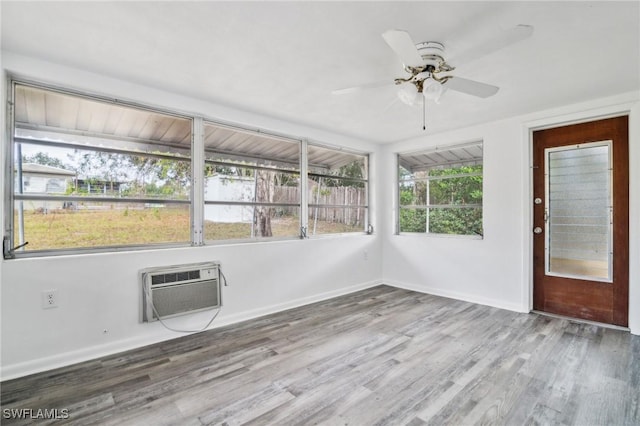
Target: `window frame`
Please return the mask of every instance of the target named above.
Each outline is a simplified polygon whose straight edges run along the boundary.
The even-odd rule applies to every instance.
[[[300,189],[302,184],[302,139],[268,133],[258,130],[252,130],[204,118],[203,127],[209,125],[236,132],[248,134],[285,142],[298,144],[298,161],[295,165],[298,169],[287,169],[283,167],[271,167],[258,164],[241,164],[228,161],[207,159],[207,155],[216,153],[223,154],[239,159],[253,159],[258,163],[261,157],[254,155],[243,154],[239,152],[223,151],[204,147],[204,137],[203,141],[202,160],[204,165],[202,177],[207,165],[222,166],[254,170],[254,172],[259,170],[279,172],[300,176]],[[210,245],[245,242],[272,241],[298,239],[302,236],[302,197],[298,198],[298,203],[272,203],[256,201],[220,201],[204,199],[204,182],[207,177],[203,178],[203,208],[208,205],[229,206],[243,206],[256,207],[260,206],[279,207],[291,207],[298,208],[299,214],[298,234],[294,236],[273,236],[269,237],[251,236],[243,238],[207,239],[204,230],[204,215],[203,213],[202,228],[203,244]],[[271,157],[270,161],[285,162]]]
[[[9,109],[6,138],[7,142],[5,165],[5,213],[3,241],[3,255],[5,259],[67,255],[90,253],[113,252],[166,247],[186,247],[190,245],[191,237],[183,241],[108,245],[108,244],[89,247],[73,247],[40,249],[28,251],[20,251],[13,246],[16,234],[21,234],[21,224],[15,224],[16,201],[43,201],[98,202],[123,204],[138,203],[157,203],[189,206],[189,229],[193,229],[193,211],[192,207],[193,187],[191,178],[188,199],[179,199],[144,197],[135,197],[123,198],[117,197],[66,195],[28,195],[15,193],[15,185],[18,171],[14,167],[17,144],[39,145],[59,148],[115,154],[132,155],[147,158],[155,158],[189,162],[192,171],[193,159],[192,142],[188,149],[189,155],[184,157],[177,155],[143,152],[122,148],[108,147],[59,141],[47,141],[35,138],[31,139],[16,135],[15,110],[16,88],[20,86],[114,106],[133,109],[189,121],[190,125],[191,140],[193,143],[194,117],[166,109],[94,94],[19,77],[8,74],[7,93]],[[158,147],[167,147],[163,144],[157,144]]]
[[[5,149],[4,221],[3,254],[5,259],[40,257],[159,249],[234,243],[261,242],[314,238],[343,235],[365,235],[372,234],[370,196],[369,153],[326,144],[298,137],[270,132],[221,121],[193,113],[182,113],[167,108],[106,96],[22,77],[8,73],[7,82],[8,119],[4,130],[7,143]],[[64,195],[25,195],[15,193],[15,169],[14,164],[16,144],[15,101],[17,84],[29,87],[93,101],[142,110],[189,120],[191,124],[191,143],[188,149],[189,157],[177,161],[189,161],[191,170],[189,198],[185,200],[158,198],[119,198]],[[299,204],[287,204],[286,207],[298,207],[300,214],[300,235],[293,237],[271,237],[205,240],[204,229],[204,176],[206,164],[217,163],[206,159],[204,140],[204,124],[224,126],[244,132],[249,132],[297,143],[299,147],[299,185],[300,195]],[[177,242],[139,243],[127,245],[99,245],[91,247],[54,248],[33,250],[22,250],[13,246],[18,231],[15,216],[16,201],[31,199],[66,201],[92,201],[125,203],[142,202],[189,205],[190,241]],[[366,184],[365,205],[352,206],[366,209],[362,232],[348,232],[308,236],[306,232],[309,220],[308,214],[311,203],[308,195],[308,179],[310,175],[307,153],[308,146],[316,146],[366,157],[366,179],[360,180]],[[61,147],[147,157],[164,158],[176,160],[177,156],[133,151],[119,148],[83,146],[65,142],[53,143],[47,141],[47,145]],[[245,166],[256,170],[261,166]],[[339,175],[326,177],[340,179]],[[33,139],[28,141],[32,144],[36,144]],[[347,178],[352,181],[357,179]]]
[[[306,182],[312,177],[340,180],[363,183],[364,185],[364,204],[353,205],[313,203],[313,197],[308,197],[307,204],[307,209],[320,208],[330,208],[346,210],[349,209],[364,209],[363,222],[363,232],[369,235],[373,233],[373,227],[371,224],[370,212],[371,208],[369,204],[370,190],[369,168],[370,154],[327,145],[313,142],[309,142],[307,149],[310,147],[315,147],[326,150],[351,154],[357,156],[363,157],[364,165],[365,178],[358,178],[320,173],[316,171],[308,171]],[[334,235],[349,235],[358,234],[357,230],[350,232],[344,232],[317,234],[310,235],[313,238],[324,237]],[[309,226],[307,222],[305,232],[309,236]],[[308,222],[309,216],[308,214],[304,217]],[[303,195],[309,194],[308,190]]]
[[[438,146],[417,151],[403,152],[396,153],[396,200],[395,235],[424,235],[430,237],[459,238],[466,239],[484,239],[484,142],[481,138],[470,142]],[[458,205],[454,204],[430,204],[430,200],[426,199],[424,205],[403,205],[401,201],[402,185],[411,181],[414,185],[418,182],[426,182],[448,180],[478,177],[482,177],[482,189],[483,195],[481,204]],[[452,209],[479,209],[481,216],[481,228],[480,233],[475,232],[464,234],[429,232],[429,219],[425,225],[425,231],[402,231],[401,226],[402,210],[425,210],[428,218],[431,209],[447,210]],[[481,171],[448,175],[418,177],[402,178],[401,173],[401,168],[413,173],[401,164],[403,156],[435,154],[444,158],[443,154],[450,155],[452,151],[475,146],[479,146],[482,153],[482,157],[474,156],[468,159],[449,160],[434,163],[430,165],[425,165],[418,171],[424,171],[428,173],[432,170],[449,170],[466,166],[481,166]]]

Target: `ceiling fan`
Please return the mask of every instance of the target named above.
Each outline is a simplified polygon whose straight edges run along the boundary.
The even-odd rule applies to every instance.
[[[450,73],[456,69],[445,60],[445,48],[442,43],[433,41],[414,43],[408,32],[401,30],[389,30],[382,34],[383,39],[399,57],[403,63],[404,69],[410,75],[405,78],[397,78],[392,82],[397,86],[408,82],[410,86],[403,90],[399,91],[398,95],[403,102],[413,106],[423,99],[438,102],[447,88],[459,92],[482,98],[486,98],[498,93],[499,87],[456,76]],[[459,55],[455,60],[459,64],[471,61],[529,37],[533,32],[533,27],[526,25],[518,25],[513,28],[503,32],[479,46]],[[336,94],[343,94],[365,89],[389,85],[390,81],[385,81],[332,91]]]

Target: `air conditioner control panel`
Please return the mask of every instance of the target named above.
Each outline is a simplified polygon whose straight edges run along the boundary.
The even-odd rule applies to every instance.
[[[218,277],[218,269],[216,268],[209,268],[207,269],[203,269],[199,272],[201,272],[201,279],[217,279]]]

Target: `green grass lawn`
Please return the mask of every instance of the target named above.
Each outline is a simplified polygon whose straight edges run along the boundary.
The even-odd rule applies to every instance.
[[[74,210],[76,211],[55,210],[46,214],[35,211],[25,211],[24,217],[25,240],[29,243],[25,250],[35,250],[130,245],[160,243],[178,243],[190,241],[190,217],[188,209],[174,208],[148,208],[137,209]],[[205,239],[216,240],[251,238],[251,223],[217,223],[205,221]],[[299,235],[299,221],[297,217],[280,217],[271,219],[273,237],[295,236]],[[317,221],[316,234],[363,231],[361,226],[354,227],[336,223]],[[310,235],[313,228],[313,221],[309,220]]]

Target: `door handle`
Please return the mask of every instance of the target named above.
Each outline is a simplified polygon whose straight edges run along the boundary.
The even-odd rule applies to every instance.
[[[540,227],[535,227],[533,230],[534,234],[541,234],[543,231],[544,230]]]

